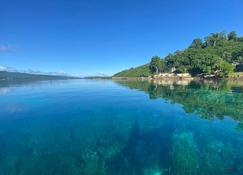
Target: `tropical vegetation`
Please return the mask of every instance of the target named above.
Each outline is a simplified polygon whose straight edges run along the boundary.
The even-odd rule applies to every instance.
[[[230,73],[242,70],[243,58],[243,37],[238,37],[236,32],[233,31],[228,34],[224,32],[213,33],[203,39],[197,38],[193,40],[189,47],[183,50],[177,51],[172,54],[168,54],[165,58],[161,58],[158,56],[153,56],[149,64],[148,64],[120,72],[114,75],[114,77],[138,77],[149,76],[154,74],[163,73],[189,73],[193,76],[206,76],[225,77],[229,75]]]

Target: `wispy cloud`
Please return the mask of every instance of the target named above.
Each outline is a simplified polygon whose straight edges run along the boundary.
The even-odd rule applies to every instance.
[[[0,71],[4,71],[13,72],[17,72],[17,70],[13,68],[4,66],[2,65],[0,65]]]
[[[7,67],[3,66],[0,65],[0,71],[6,71],[7,69]]]
[[[32,69],[24,70],[19,70],[11,67],[3,66],[5,65],[0,65],[0,72],[3,71],[12,72],[27,73],[31,74],[44,75],[52,75],[67,76],[73,76],[69,74],[62,70],[57,71],[53,72],[45,72],[37,70],[30,70]]]
[[[103,72],[98,72],[97,75],[100,76],[108,76]]]
[[[12,52],[16,51],[16,47],[11,45],[8,45],[0,44],[0,53],[3,53]]]

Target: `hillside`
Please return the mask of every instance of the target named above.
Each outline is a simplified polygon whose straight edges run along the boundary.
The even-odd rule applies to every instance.
[[[227,34],[223,32],[213,33],[203,39],[197,38],[192,41],[191,45],[187,48],[183,50],[177,51],[172,54],[168,54],[165,58],[161,58],[157,56],[152,57],[151,62],[145,65],[130,69],[122,71],[114,75],[114,77],[135,77],[148,76],[153,74],[162,73],[189,73],[193,76],[206,76],[225,77],[234,72],[241,71],[243,62],[243,37],[238,37],[236,32],[231,32]]]
[[[119,72],[112,76],[115,77],[136,77],[147,76],[151,75],[150,68],[149,69],[149,64],[147,64],[134,68],[130,68],[130,69]]]
[[[24,73],[14,72],[0,71],[0,80],[7,81],[25,81],[42,80],[57,80],[68,79],[72,79],[73,77],[50,75],[44,75],[34,74]]]

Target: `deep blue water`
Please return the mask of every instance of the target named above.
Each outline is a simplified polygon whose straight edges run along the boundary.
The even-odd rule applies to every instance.
[[[226,83],[212,84],[192,83],[188,85],[159,85],[146,82],[117,82],[110,80],[66,80],[64,81],[48,81],[17,84],[0,83],[0,175],[168,175],[192,175],[196,174],[215,175],[231,174],[236,175],[243,175],[243,88]]]

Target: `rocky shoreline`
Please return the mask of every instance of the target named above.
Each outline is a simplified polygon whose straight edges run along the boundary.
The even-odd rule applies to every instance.
[[[183,76],[185,77],[179,76],[172,76],[156,77],[112,77],[112,80],[119,81],[147,81],[152,82],[159,85],[169,85],[173,84],[182,85],[187,85],[193,81],[214,83],[217,82],[222,81],[226,81],[230,83],[239,85],[243,86],[243,75],[241,74],[239,75],[230,76],[226,78],[223,78],[206,77],[201,77]]]

